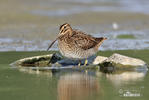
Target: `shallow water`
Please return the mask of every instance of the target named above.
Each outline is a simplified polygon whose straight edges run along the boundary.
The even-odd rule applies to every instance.
[[[136,99],[141,100],[145,100],[149,98],[148,93],[149,85],[148,87],[149,79],[149,75],[146,71],[142,70],[136,71],[120,71],[107,74],[104,73],[97,70],[89,70],[87,71],[78,69],[74,70],[70,69],[47,71],[49,72],[40,72],[36,73],[36,71],[29,71],[13,68],[8,65],[13,62],[15,62],[14,61],[22,58],[31,56],[49,54],[49,52],[0,52],[0,95],[1,99],[6,100],[19,100],[29,100],[27,99],[36,100],[42,100],[40,99],[49,100],[103,100],[116,100],[114,99],[120,100],[127,99],[132,100]],[[148,57],[149,50],[139,50],[141,51],[135,50],[137,51],[130,50],[126,50],[124,51],[109,51],[99,52],[99,54],[107,56],[111,55],[114,52],[131,56],[131,57],[135,57],[140,58],[147,62],[149,65],[149,55]]]
[[[58,33],[59,26],[66,22],[71,23],[72,27],[83,31],[94,36],[103,36],[109,38],[102,45],[101,50],[129,49],[149,49],[149,28],[148,30],[149,24],[149,1],[147,0],[88,0],[71,0],[73,1],[67,0],[36,0],[36,2],[33,0],[0,0],[0,51],[23,51],[42,50],[46,50],[51,41],[55,39]],[[124,35],[124,34],[132,35],[136,38],[124,39],[118,39],[117,36],[120,35]],[[57,45],[52,47],[52,50],[57,50]]]

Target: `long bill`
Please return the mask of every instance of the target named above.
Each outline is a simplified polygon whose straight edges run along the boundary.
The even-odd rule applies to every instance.
[[[47,49],[47,52],[49,50],[56,41],[58,38],[56,38],[49,46]]]
[[[59,33],[58,37],[51,43],[47,49],[47,52],[57,40],[58,39],[64,35]]]

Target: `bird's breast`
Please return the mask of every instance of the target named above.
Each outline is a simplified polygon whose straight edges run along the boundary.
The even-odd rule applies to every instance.
[[[76,47],[78,46],[71,42],[66,42],[63,40],[58,40],[58,45],[60,53],[64,56],[68,58],[77,59],[81,59],[86,58],[95,54],[96,52],[97,51],[93,48],[86,50],[80,49],[82,48]]]

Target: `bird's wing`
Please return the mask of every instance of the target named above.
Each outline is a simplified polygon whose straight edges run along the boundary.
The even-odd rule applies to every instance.
[[[74,32],[73,36],[72,34],[72,39],[78,47],[84,49],[82,50],[86,50],[94,47],[99,43],[99,39],[93,37],[89,35],[83,34],[85,33],[78,31],[80,32]]]

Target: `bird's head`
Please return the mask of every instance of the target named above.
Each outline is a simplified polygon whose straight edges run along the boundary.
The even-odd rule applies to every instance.
[[[67,23],[64,23],[64,24],[60,26],[59,30],[59,34],[58,37],[60,37],[66,34],[72,34],[72,30],[71,26]]]
[[[60,38],[64,36],[66,34],[72,34],[72,30],[71,26],[67,23],[63,23],[65,24],[61,25],[59,29],[60,31],[57,38],[51,43],[47,50],[48,51],[55,42],[56,41]]]

